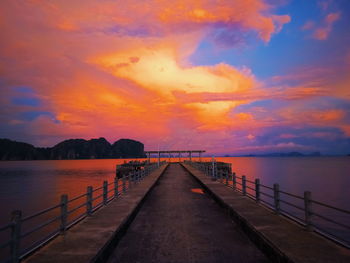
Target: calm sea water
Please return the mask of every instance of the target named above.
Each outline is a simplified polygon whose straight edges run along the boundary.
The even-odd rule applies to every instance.
[[[339,207],[350,209],[350,157],[230,157],[228,158],[216,158],[221,161],[232,163],[232,170],[236,172],[239,176],[246,175],[247,179],[252,180],[259,178],[262,184],[271,186],[275,183],[280,184],[280,189],[289,192],[300,195],[305,191],[311,191],[313,199],[317,200]]]
[[[111,159],[109,160],[66,160],[44,161],[0,161],[0,226],[9,222],[11,211],[18,209],[22,210],[24,216],[28,215],[59,203],[61,194],[68,194],[70,199],[86,192],[86,187],[90,185],[95,188],[101,186],[104,180],[112,181],[115,175],[115,166],[129,160]],[[233,170],[238,176],[246,175],[247,179],[252,181],[256,178],[260,178],[261,183],[268,186],[279,183],[281,190],[300,195],[306,190],[311,191],[314,199],[338,207],[350,210],[350,157],[285,157],[281,158],[275,157],[228,157],[226,158],[216,158],[217,160],[232,163]],[[341,220],[346,224],[350,223],[349,218],[345,218],[341,215],[335,215],[330,211],[320,208],[321,212]],[[210,160],[210,158],[202,158],[202,160]],[[302,213],[297,214],[302,218]]]

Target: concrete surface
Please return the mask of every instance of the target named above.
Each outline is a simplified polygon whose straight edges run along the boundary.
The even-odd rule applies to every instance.
[[[69,263],[104,262],[110,248],[114,248],[117,242],[134,216],[143,200],[147,194],[155,184],[168,165],[165,165],[155,171],[148,176],[140,183],[131,188],[126,194],[112,201],[106,206],[97,211],[91,216],[86,218],[75,226],[68,230],[64,236],[59,236],[31,256],[24,260],[24,262],[42,263],[46,262],[55,263]]]
[[[214,198],[219,203],[228,210],[231,216],[241,227],[255,243],[258,246],[274,261],[279,262],[297,262],[320,263],[327,262],[332,263],[339,262],[350,263],[350,250],[340,246],[330,241],[315,233],[307,231],[302,227],[282,216],[277,216],[274,212],[263,207],[252,200],[216,181],[213,181],[201,172],[186,164],[183,165]]]
[[[140,262],[224,262],[269,262],[263,253],[250,241],[237,224],[233,223],[228,214],[211,198],[203,192],[199,184],[180,164],[170,164],[168,168],[147,197],[139,212],[107,262],[123,262],[127,263]]]

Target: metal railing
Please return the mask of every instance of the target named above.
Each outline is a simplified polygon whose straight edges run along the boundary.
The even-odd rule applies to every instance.
[[[315,211],[317,207],[329,209],[340,214],[339,218],[346,218],[350,223],[350,211],[345,209],[338,208],[328,204],[312,199],[312,195],[310,191],[305,191],[302,196],[280,190],[279,183],[272,186],[262,185],[259,178],[252,181],[247,179],[244,175],[240,177],[233,172],[219,170],[216,166],[216,161],[210,163],[192,162],[184,162],[201,171],[206,175],[218,181],[252,199],[258,203],[274,211],[276,214],[285,216],[303,226],[308,231],[313,231],[345,247],[350,248],[350,225]],[[325,224],[334,225],[337,231],[328,230]],[[320,219],[324,223],[320,225]]]
[[[10,239],[0,245],[0,251],[7,249],[8,253],[2,253],[6,258],[0,258],[0,262],[18,262],[59,235],[64,235],[67,230],[80,221],[88,216],[92,215],[95,211],[104,206],[114,199],[124,194],[136,184],[140,182],[153,171],[167,162],[164,161],[159,164],[155,163],[144,166],[144,169],[135,171],[123,176],[122,178],[115,177],[113,182],[103,181],[102,186],[94,189],[89,185],[86,192],[71,199],[65,194],[61,195],[60,203],[31,215],[23,217],[20,210],[13,211],[11,215],[11,223],[0,227],[0,233],[8,231],[10,235]],[[29,230],[24,231],[24,225],[33,221],[32,226]],[[23,239],[29,236],[33,236],[28,243],[22,244]],[[77,205],[73,205],[84,199],[85,201]],[[45,217],[44,221],[41,217]],[[42,232],[46,232],[44,236]]]

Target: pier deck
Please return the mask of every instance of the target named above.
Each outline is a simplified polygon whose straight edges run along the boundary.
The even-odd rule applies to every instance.
[[[145,201],[142,207],[127,232],[114,251],[108,262],[209,262],[269,262],[266,258],[245,235],[237,225],[232,222],[230,218],[207,194],[203,193],[201,187],[189,173],[179,164],[170,164],[167,169]]]

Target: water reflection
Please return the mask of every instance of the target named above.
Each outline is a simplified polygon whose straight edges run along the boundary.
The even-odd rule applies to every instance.
[[[204,193],[203,189],[199,188],[193,188],[192,187],[191,192],[199,194],[204,194]]]
[[[350,201],[349,203],[350,194],[347,189],[350,187],[350,162],[348,157],[281,157],[258,157],[254,158],[250,157],[226,157],[216,159],[220,161],[232,163],[232,169],[236,172],[238,176],[246,175],[247,179],[253,181],[258,177],[261,183],[268,186],[272,186],[275,182],[279,184],[281,190],[297,194],[302,196],[305,191],[311,191],[314,199],[350,210]]]

